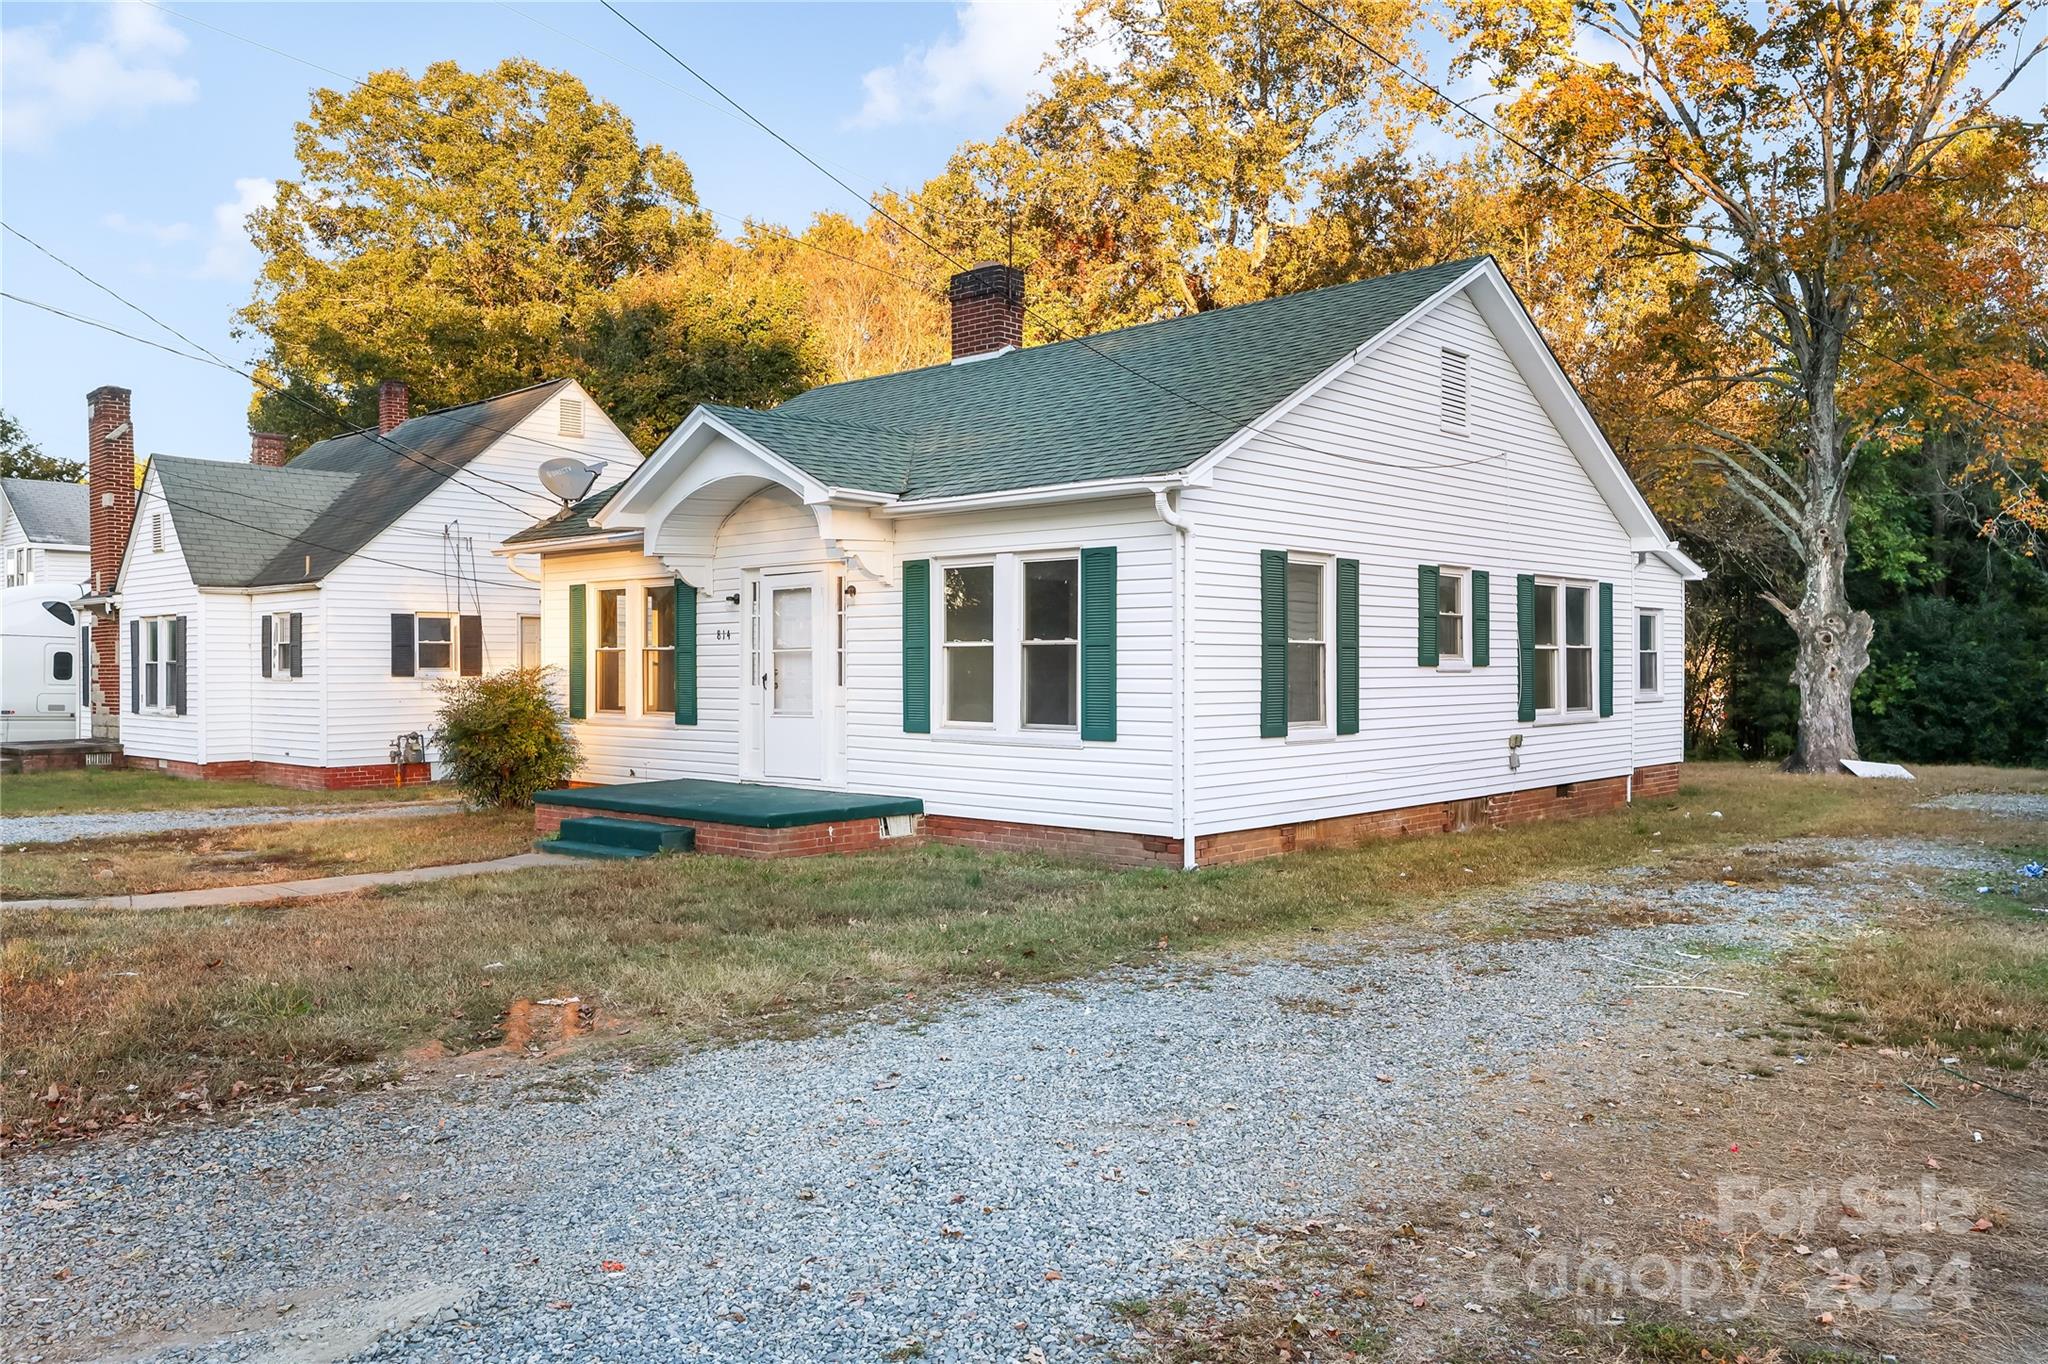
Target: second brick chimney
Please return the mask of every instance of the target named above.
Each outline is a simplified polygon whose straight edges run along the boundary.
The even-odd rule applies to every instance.
[[[251,443],[250,463],[257,466],[276,468],[284,466],[287,462],[287,438],[283,434],[251,431],[250,435]]]
[[[88,458],[90,566],[92,593],[109,594],[117,583],[136,509],[134,428],[131,420],[131,390],[111,385],[94,389],[88,396]],[[122,693],[118,622],[102,612],[92,627],[94,661],[93,706],[96,734],[117,723]]]
[[[397,380],[385,380],[380,383],[378,394],[378,426],[380,434],[389,432],[408,419],[409,411],[409,387],[405,382]]]
[[[992,354],[1006,348],[1016,348],[1022,345],[1024,310],[1024,275],[1013,266],[989,263],[953,275],[950,284],[952,358],[957,361]]]

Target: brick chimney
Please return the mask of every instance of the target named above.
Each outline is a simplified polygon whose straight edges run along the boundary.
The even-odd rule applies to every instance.
[[[995,353],[1005,347],[1016,348],[1022,345],[1024,306],[1024,279],[1022,271],[1010,266],[989,263],[955,274],[950,282],[952,358],[956,361]]]
[[[111,592],[116,584],[136,510],[134,430],[131,419],[131,392],[123,387],[103,386],[89,393],[88,439],[90,566],[93,592],[99,594]],[[104,614],[92,624],[94,659],[94,733],[101,733],[103,726],[117,724],[122,692],[118,622]]]
[[[378,426],[380,434],[388,433],[406,420],[409,413],[409,387],[404,381],[386,379],[381,382],[378,391]]]
[[[274,468],[283,467],[287,461],[287,439],[283,434],[251,431],[250,435],[251,443],[250,461],[252,465]]]

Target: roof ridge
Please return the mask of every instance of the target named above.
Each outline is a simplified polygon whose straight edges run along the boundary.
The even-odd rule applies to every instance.
[[[1065,346],[1077,346],[1134,331],[1219,315],[1370,284],[1382,284],[1405,277],[1455,267],[1471,267],[1491,258],[1491,252],[1476,255],[1292,292],[1127,324],[1100,332],[1078,333],[1034,346],[1016,347],[991,355],[974,357],[969,363],[1028,353],[1042,353]],[[962,363],[956,359],[906,369],[838,381],[808,389],[772,409],[742,409],[753,411],[776,411],[787,404],[826,390],[839,390],[884,379],[898,379],[929,372],[955,369]]]
[[[478,399],[428,410],[408,415],[405,422],[398,423],[400,427],[412,421],[460,411],[466,408],[480,406],[555,385],[560,385],[576,381],[573,376],[564,376],[540,381]],[[322,439],[317,444],[347,436],[377,435],[386,436],[390,434],[373,424],[338,432]]]

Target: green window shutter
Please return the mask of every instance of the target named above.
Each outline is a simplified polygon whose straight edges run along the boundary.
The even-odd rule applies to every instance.
[[[1433,565],[1418,565],[1418,665],[1426,667],[1436,667],[1439,662],[1438,614],[1439,610],[1439,568]]]
[[[901,597],[902,707],[903,730],[908,733],[929,733],[931,728],[930,708],[931,694],[930,560],[910,560],[903,564]]]
[[[1490,574],[1483,570],[1474,570],[1470,575],[1470,611],[1472,638],[1472,663],[1476,668],[1490,665]]]
[[[575,584],[568,588],[569,635],[568,646],[569,651],[568,692],[569,714],[572,719],[584,719],[587,714],[587,618],[585,585]]]
[[[1336,693],[1335,698],[1336,732],[1342,736],[1359,733],[1360,684],[1359,673],[1359,565],[1356,559],[1338,559],[1336,563],[1335,642]]]
[[[1080,553],[1080,619],[1079,623],[1080,737],[1085,741],[1114,741],[1117,737],[1117,552],[1115,547],[1083,548]]]
[[[1260,557],[1261,616],[1260,650],[1261,654],[1260,737],[1285,737],[1287,733],[1288,695],[1287,656],[1287,558],[1285,550],[1262,550]]]
[[[678,725],[694,725],[698,722],[697,701],[698,679],[697,657],[698,639],[698,594],[696,589],[679,578],[674,580],[674,647],[673,660],[675,691],[674,721]]]
[[[1601,582],[1598,586],[1599,627],[1602,658],[1599,679],[1599,715],[1612,716],[1614,707],[1614,662],[1613,583]]]
[[[1535,716],[1535,662],[1534,639],[1535,583],[1532,575],[1524,574],[1517,577],[1516,588],[1518,642],[1518,720],[1523,723],[1533,723]]]

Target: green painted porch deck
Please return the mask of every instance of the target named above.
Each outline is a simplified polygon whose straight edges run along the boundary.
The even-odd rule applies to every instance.
[[[535,794],[536,804],[570,806],[582,809],[765,829],[780,829],[869,818],[923,814],[924,806],[920,798],[692,778],[558,789]]]

